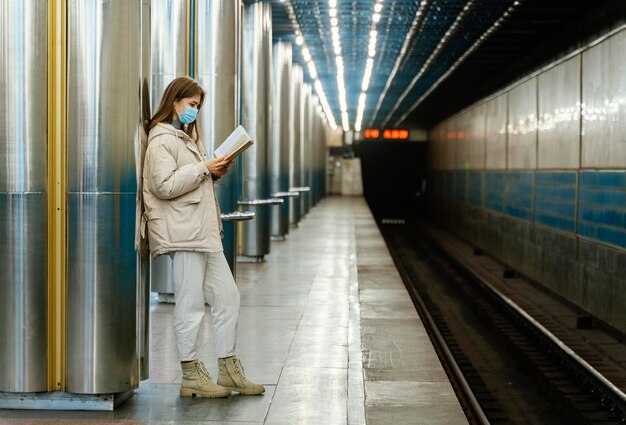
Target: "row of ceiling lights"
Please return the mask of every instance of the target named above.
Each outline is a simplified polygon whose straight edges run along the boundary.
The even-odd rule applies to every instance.
[[[356,132],[361,131],[362,122],[370,80],[374,63],[374,59],[376,52],[377,37],[378,33],[376,29],[377,25],[380,20],[383,7],[383,0],[376,0],[374,7],[374,12],[372,16],[372,22],[370,30],[370,35],[368,49],[368,56],[366,60],[366,64],[361,87],[361,91],[358,102],[356,119],[354,128]]]
[[[331,26],[331,35],[333,43],[333,50],[335,54],[335,58],[337,73],[336,77],[337,81],[343,131],[349,131],[349,122],[344,75],[344,65],[343,61],[339,25],[337,14],[337,0],[328,0],[329,11],[329,15]]]
[[[344,67],[339,27],[338,13],[337,6],[338,0],[328,0],[329,10],[329,16],[331,27],[331,34],[335,56],[337,72],[336,76],[339,96],[342,126],[344,131],[349,131],[349,120],[344,75]],[[287,4],[288,15],[293,25],[296,29],[296,44],[300,45],[303,57],[306,63],[311,77],[314,81],[314,86],[330,125],[333,130],[337,128],[335,120],[318,76],[316,68],[302,34],[294,14],[292,4]]]
[[[332,39],[337,69],[337,80],[342,122],[342,126],[345,132],[349,130],[344,74],[344,68],[337,14],[337,0],[328,0]],[[377,35],[376,27],[381,18],[384,0],[376,0],[372,21],[365,71],[363,77],[357,109],[357,114],[354,128],[356,132],[361,130],[362,122],[369,84],[373,68],[376,51]],[[292,5],[288,2],[287,9],[296,33],[296,43],[302,47],[302,53],[321,103],[329,123],[333,130],[337,128],[335,120],[325,94],[314,63],[305,42],[294,14]],[[516,7],[520,5],[521,1],[514,1],[509,8],[457,61],[434,85],[415,102],[395,124],[397,125],[456,68],[493,32],[497,29]],[[475,0],[470,0],[466,5],[411,83],[386,117],[385,124],[389,121],[391,115],[432,62],[449,40],[472,7]],[[428,5],[428,0],[424,0],[416,14],[411,30],[407,36],[401,52],[376,107],[376,116],[390,84],[404,56]]]
[[[336,122],[321,83],[318,77],[317,69],[306,44],[293,10],[291,3],[287,3],[287,9],[288,15],[293,27],[296,28],[295,31],[296,36],[295,41],[297,45],[301,46],[301,51],[308,68],[311,78],[314,82],[314,87],[319,99],[329,124],[334,131],[337,127]]]
[[[421,24],[425,17],[427,11],[430,6],[428,0],[422,0],[420,4],[406,36],[399,54],[396,59],[394,66],[379,97],[370,121],[370,125],[374,122],[390,87],[405,60],[405,56],[411,51],[411,47],[415,38],[419,35],[422,30],[422,26]]]

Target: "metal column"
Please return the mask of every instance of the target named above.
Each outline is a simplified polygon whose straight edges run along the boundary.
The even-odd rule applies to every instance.
[[[67,392],[86,394],[119,393],[138,387],[138,373],[136,329],[136,289],[137,267],[134,246],[136,180],[135,169],[135,149],[141,129],[142,44],[149,40],[142,40],[142,0],[115,2],[104,0],[70,0],[68,4],[68,145],[67,155],[68,175],[68,285],[67,316],[67,374]]]
[[[0,100],[4,113],[0,115],[0,235],[0,250],[3,254],[3,264],[0,268],[0,369],[0,392],[30,392],[47,391],[47,245],[48,241],[47,206],[47,98],[48,88],[46,71],[48,37],[45,29],[47,25],[47,6],[35,0],[10,1],[0,9],[0,50],[2,54],[0,61]]]
[[[291,44],[280,41],[274,44],[274,103],[272,120],[273,124],[273,132],[268,151],[271,197],[287,199],[300,195],[298,193],[289,191],[289,168],[290,140],[292,136],[290,129],[292,116],[290,92],[292,63],[292,49]],[[289,231],[289,202],[285,202],[278,207],[272,208],[271,236],[283,240]]]
[[[294,191],[302,185],[301,176],[301,151],[302,107],[303,71],[300,66],[294,65],[292,71],[291,92],[292,106],[292,126],[291,130],[292,136],[290,139],[289,179],[290,191]],[[290,224],[296,227],[301,218],[301,202],[300,198],[290,198]]]
[[[244,205],[256,212],[256,220],[241,224],[241,236],[240,255],[261,259],[270,252],[270,236],[271,218],[269,206],[282,203],[282,199],[274,200],[270,198],[267,153],[268,143],[271,139],[272,95],[272,55],[271,4],[259,2],[244,5],[243,55],[245,66],[242,71],[242,93],[243,125],[256,143],[244,154],[243,163],[242,199],[239,204]]]
[[[239,123],[239,69],[241,18],[240,2],[232,0],[196,0],[198,6],[197,33],[197,77],[199,82],[206,91],[205,101],[198,117],[202,140],[210,154],[223,142]],[[241,160],[238,159],[230,168],[229,173],[216,183],[217,194],[222,213],[224,233],[222,241],[226,258],[234,275],[236,274],[237,238],[237,221],[247,220],[254,216],[237,214],[238,186],[238,170]]]
[[[188,13],[187,8],[187,0],[152,0],[151,41],[151,50],[152,54],[151,63],[152,85],[151,89],[152,97],[152,114],[156,111],[163,93],[168,84],[177,77],[187,75],[188,62],[186,54],[188,33],[187,22]],[[159,293],[159,302],[174,302],[174,290],[171,258],[166,255],[155,258],[151,256],[150,265],[150,281],[151,291]]]

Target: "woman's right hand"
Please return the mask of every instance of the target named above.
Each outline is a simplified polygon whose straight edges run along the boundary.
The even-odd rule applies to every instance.
[[[212,158],[204,161],[207,168],[212,175],[220,176],[220,177],[226,174],[231,161],[224,156],[219,158]]]

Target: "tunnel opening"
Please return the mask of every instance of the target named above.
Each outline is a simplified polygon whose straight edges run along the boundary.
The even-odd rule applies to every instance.
[[[393,141],[362,141],[354,145],[354,153],[361,161],[364,195],[376,219],[398,219],[425,214],[426,206],[428,154],[428,144],[423,142]]]

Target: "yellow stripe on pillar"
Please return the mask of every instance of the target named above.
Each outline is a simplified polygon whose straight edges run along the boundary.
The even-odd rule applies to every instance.
[[[67,144],[66,127],[67,94],[66,90],[67,74],[67,54],[66,50],[67,30],[67,0],[48,0],[48,183],[48,387],[48,391],[61,391],[65,390],[66,325],[66,250],[67,246],[66,235],[66,148]]]

